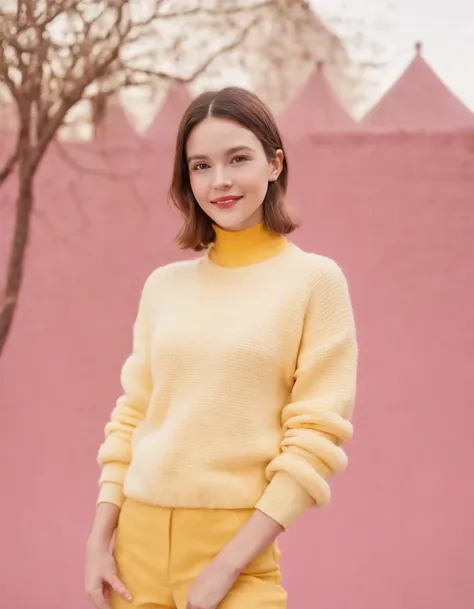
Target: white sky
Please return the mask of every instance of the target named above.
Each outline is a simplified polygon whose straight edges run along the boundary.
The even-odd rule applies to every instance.
[[[423,41],[423,56],[448,87],[474,112],[474,0],[310,0],[318,13],[324,18],[332,16],[340,19],[361,17],[367,24],[364,29],[388,47],[388,65],[381,75],[380,89],[376,92],[377,98],[390,86],[414,56],[414,43],[418,40]],[[382,31],[374,24],[378,21],[382,21],[387,29]]]

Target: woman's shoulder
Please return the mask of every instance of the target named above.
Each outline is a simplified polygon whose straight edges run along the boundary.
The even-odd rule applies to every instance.
[[[309,282],[313,285],[322,281],[333,283],[346,283],[346,276],[340,264],[333,258],[320,254],[303,250],[297,246],[293,246],[297,263],[304,269],[308,277]]]
[[[309,298],[308,302],[317,307],[318,315],[323,311],[331,311],[331,315],[335,316],[342,315],[341,319],[348,315],[347,319],[352,320],[352,308],[350,291],[347,278],[339,263],[330,257],[310,252],[300,250],[297,253],[302,264],[306,265],[306,280],[305,284],[306,294]]]
[[[153,291],[158,288],[162,288],[170,282],[178,281],[194,270],[199,260],[193,259],[191,260],[184,260],[171,262],[158,267],[151,271],[145,281],[144,287],[144,291]]]

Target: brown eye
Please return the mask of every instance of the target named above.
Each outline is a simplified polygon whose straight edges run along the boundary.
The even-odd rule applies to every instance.
[[[247,157],[243,156],[235,156],[237,157],[233,157],[232,162],[240,163],[245,161],[248,160]]]

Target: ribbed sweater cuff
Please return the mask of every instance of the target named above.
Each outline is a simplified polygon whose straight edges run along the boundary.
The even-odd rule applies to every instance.
[[[128,465],[121,462],[110,462],[103,466],[100,478],[100,490],[97,504],[104,502],[112,503],[120,507],[122,506],[124,499],[123,486],[128,469]]]
[[[279,523],[286,529],[290,527],[306,510],[314,506],[315,502],[309,494],[297,481],[284,471],[277,471],[255,507],[269,516]]]
[[[101,484],[109,482],[113,482],[120,485],[123,485],[126,477],[129,466],[127,464],[120,462],[110,462],[105,464],[102,468],[100,479]]]
[[[121,508],[125,498],[123,491],[123,486],[113,482],[106,482],[102,483],[97,501],[97,505],[101,503],[111,503]]]

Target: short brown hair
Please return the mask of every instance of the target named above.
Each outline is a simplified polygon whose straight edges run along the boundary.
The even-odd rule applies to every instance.
[[[199,206],[192,192],[186,153],[187,140],[193,128],[209,116],[228,119],[238,123],[253,133],[260,141],[269,160],[274,158],[277,150],[281,149],[284,155],[282,170],[277,180],[269,182],[268,190],[263,203],[264,223],[269,230],[276,234],[285,235],[293,231],[298,226],[285,207],[285,198],[288,180],[288,165],[281,137],[275,119],[262,101],[251,92],[239,87],[228,87],[218,91],[204,92],[191,102],[181,121],[177,137],[172,180],[170,191],[171,200],[184,217],[184,224],[177,238],[180,248],[199,251],[208,247],[215,239],[215,232],[211,220]]]

